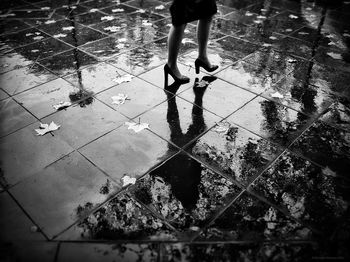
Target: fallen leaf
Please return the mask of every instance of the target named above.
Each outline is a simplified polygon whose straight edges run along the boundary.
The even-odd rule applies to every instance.
[[[128,95],[124,94],[120,94],[122,93],[118,94],[117,96],[113,96],[111,97],[112,101],[112,105],[113,104],[121,105],[124,104],[127,99],[128,99]]]
[[[310,33],[301,31],[297,33],[300,35],[310,35],[308,34]]]
[[[229,131],[230,125],[228,122],[219,122],[221,123],[217,123],[215,127],[213,129],[214,132],[221,133],[227,133],[228,129]]]
[[[32,53],[36,53],[40,51],[41,50],[36,49],[31,50]]]
[[[39,129],[35,129],[35,131],[38,133],[36,134],[42,136],[49,132],[54,131],[60,128],[60,125],[55,124],[53,121],[49,124],[46,124],[40,123],[40,125]]]
[[[52,36],[56,38],[66,37],[68,35],[60,33]]]
[[[116,9],[112,9],[112,12],[115,13],[120,12],[124,12],[124,9],[122,8],[118,8]]]
[[[199,227],[195,226],[191,226],[189,229],[193,231],[198,231],[201,229]]]
[[[281,98],[281,100],[284,96],[280,93],[277,91],[276,92],[271,94],[271,97],[276,98]]]
[[[127,42],[127,38],[119,38],[117,41],[121,43]]]
[[[290,28],[288,28],[284,30],[286,31],[284,32],[292,32],[294,30]]]
[[[28,33],[24,36],[28,36],[27,37],[35,34],[32,33]]]
[[[41,10],[50,10],[51,8],[46,6],[45,7],[41,7]]]
[[[128,129],[132,129],[133,130],[137,133],[145,129],[149,129],[149,124],[147,123],[139,123],[125,122],[125,125],[129,126],[128,127]]]
[[[344,33],[343,36],[346,37],[350,37],[350,34],[348,33]]]
[[[163,5],[158,5],[160,6],[156,6],[155,9],[156,10],[161,10],[165,9],[165,6]]]
[[[202,80],[197,83],[196,84],[197,87],[205,87],[209,85],[210,83],[210,82],[203,80]]]
[[[44,24],[52,24],[57,22],[54,20],[49,20],[44,22],[46,23]]]
[[[245,13],[245,16],[249,16],[247,17],[252,16],[253,16],[253,13],[252,13],[248,11]]]
[[[295,63],[298,61],[295,59],[290,58],[286,61],[289,63]]]
[[[337,176],[336,172],[335,172],[332,170],[331,170],[328,166],[322,170],[323,174],[333,177],[336,177]]]
[[[105,17],[101,17],[101,21],[105,21],[103,20],[110,21],[114,19],[114,17],[112,16],[103,16]]]
[[[32,38],[34,39],[32,40],[40,40],[44,38],[43,36],[37,36]]]
[[[263,45],[264,47],[268,47],[272,46],[272,45],[268,43],[264,43]]]
[[[192,40],[188,38],[183,38],[182,40],[182,44],[191,43],[195,44],[196,43]]]
[[[148,20],[143,20],[142,23],[143,26],[152,26],[152,23],[148,22]]]
[[[260,15],[256,17],[259,19],[266,19],[266,16]]]
[[[122,76],[121,76],[114,79],[112,81],[117,83],[120,84],[124,82],[130,82],[132,80],[133,76],[129,74],[127,74]]]
[[[290,13],[289,18],[294,19],[300,18],[298,16],[291,14]]]
[[[265,12],[269,10],[262,8],[264,9],[261,9],[262,12]]]
[[[123,187],[128,185],[131,184],[135,184],[136,182],[136,178],[131,177],[127,175],[124,175],[121,179],[122,185]]]
[[[270,36],[269,39],[274,40],[276,40],[278,38],[274,36]]]
[[[72,105],[72,103],[70,102],[60,102],[59,104],[53,105],[53,108],[56,110],[60,110],[68,107]]]
[[[138,13],[144,13],[147,12],[143,9],[139,9],[135,12]]]
[[[330,52],[326,54],[332,57],[332,58],[337,60],[341,60],[342,58],[341,54],[332,52]]]
[[[74,27],[73,26],[70,26],[66,27],[62,27],[62,30],[66,31],[70,31],[74,29]]]
[[[254,23],[259,24],[263,23],[263,21],[261,20],[254,20]]]
[[[103,29],[106,31],[115,32],[117,32],[122,28],[118,26],[110,26]]]
[[[99,10],[95,8],[92,8],[92,10],[91,8],[89,12],[94,13],[92,12],[97,12]]]

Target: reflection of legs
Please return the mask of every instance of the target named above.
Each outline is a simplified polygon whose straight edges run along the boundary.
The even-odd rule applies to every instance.
[[[168,61],[167,63],[169,67],[177,78],[183,78],[180,76],[182,76],[177,66],[177,59],[179,51],[183,36],[184,30],[186,26],[186,24],[182,24],[184,25],[176,26],[172,26],[169,33],[168,38]]]
[[[199,59],[209,66],[210,66],[210,63],[208,59],[207,52],[207,47],[209,36],[210,29],[212,18],[213,17],[207,17],[209,18],[201,19],[199,20],[197,26],[197,36],[199,48],[198,53],[198,59]]]
[[[170,131],[170,139],[174,144],[179,145],[181,146],[181,142],[183,135],[181,128],[179,117],[179,115],[176,102],[176,96],[171,97],[173,98],[168,99],[167,121],[169,125]]]

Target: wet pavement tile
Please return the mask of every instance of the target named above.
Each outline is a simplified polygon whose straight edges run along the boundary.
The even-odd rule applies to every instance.
[[[65,243],[60,246],[60,251],[57,258],[57,262],[74,261],[83,261],[87,262],[100,261],[106,261],[135,262],[139,261],[150,262],[154,262],[159,261],[158,259],[159,245],[150,243],[137,244],[131,243],[108,244],[88,243]]]
[[[275,240],[279,241],[284,240],[309,240],[312,236],[311,230],[303,225],[284,215],[282,212],[271,206],[244,192],[240,197],[219,216],[209,227],[204,230],[197,240],[202,240],[220,241],[224,240],[229,241],[268,241]]]
[[[242,184],[247,185],[272,161],[275,159],[282,150],[269,142],[261,138],[254,134],[224,120],[211,129],[205,134],[187,147],[186,150],[195,157],[214,169],[219,171]]]
[[[205,262],[216,261],[220,262],[229,261],[261,261],[265,262],[270,261],[311,261],[313,257],[318,251],[314,245],[309,243],[304,243],[300,244],[296,243],[257,243],[253,244],[245,243],[240,244],[222,243],[207,243],[196,243],[192,244],[186,243],[163,244],[161,261],[167,262],[176,261],[201,261]]]
[[[83,2],[82,5],[92,8],[102,8],[115,5],[118,3],[122,3],[130,1],[128,0],[98,0],[92,1],[88,0]]]
[[[84,93],[86,94],[90,93],[90,95],[100,92],[109,88],[117,84],[116,81],[126,75],[127,73],[109,64],[103,62],[92,66],[77,70],[75,73],[64,77],[65,80],[71,83]]]
[[[130,118],[134,118],[147,111],[157,105],[165,101],[167,97],[163,90],[139,78],[135,77],[129,82],[125,82],[118,85],[97,95],[97,98],[112,107],[117,111]],[[120,105],[113,105],[112,103],[113,101],[111,97],[119,95],[117,94],[123,94],[127,95],[129,100],[126,100],[124,104]],[[142,123],[144,121],[141,116]]]
[[[255,133],[267,139],[272,142],[284,147],[287,146],[297,138],[304,130],[307,126],[311,124],[312,118],[309,117],[301,113],[270,100],[268,100],[258,97],[250,102],[241,109],[237,111],[226,120],[238,124]]]
[[[0,257],[4,261],[35,261],[50,262],[54,261],[58,248],[59,244],[54,242],[40,241],[32,241],[18,241],[10,243],[3,245],[4,253]]]
[[[221,117],[225,117],[231,114],[242,106],[249,101],[253,99],[256,95],[224,81],[215,77],[209,76],[204,76],[198,79],[193,85],[193,89],[187,89],[183,92],[179,94],[180,97],[205,109]],[[199,93],[203,92],[203,99],[199,100],[196,100],[196,92],[198,89]]]
[[[320,64],[324,64],[335,69],[339,68],[340,69],[345,68],[349,68],[349,51],[334,47],[318,47],[315,54],[314,59],[316,62]]]
[[[9,94],[14,95],[21,92],[50,81],[58,77],[54,75],[47,70],[37,64],[33,64],[19,69],[13,70],[1,75],[1,88]]]
[[[271,69],[268,64],[258,63],[253,64],[243,61],[239,61],[217,73],[215,76],[228,82],[245,89],[258,94],[270,88],[280,81],[285,76],[286,72],[282,72],[274,71],[273,65]],[[236,96],[233,92],[232,97]]]
[[[135,198],[165,219],[179,231],[183,234],[189,236],[199,231],[220,209],[240,193],[241,189],[235,185],[230,181],[206,168],[199,162],[184,153],[179,153],[165,163],[141,179],[137,181],[135,185],[129,188]]]
[[[346,49],[349,44],[349,41],[350,27],[348,23],[343,23],[330,19],[328,19],[328,14],[325,18],[324,24],[320,32],[322,36],[319,40],[320,45],[327,47],[331,46],[335,47],[344,48]]]
[[[176,240],[176,234],[173,228],[169,227],[168,224],[155,216],[147,209],[132,198],[126,193],[122,193],[117,196],[105,204],[96,211],[85,218],[58,237],[59,240],[84,240],[82,241],[110,240]]]
[[[84,7],[80,4],[78,5],[61,5],[61,7],[56,9],[55,10],[55,14],[61,16],[65,18],[71,18],[78,15],[83,14],[88,12],[89,10],[88,8]]]
[[[11,193],[46,235],[51,238],[58,234],[75,222],[83,212],[87,212],[106,200],[109,196],[117,190],[117,186],[106,176],[76,151],[52,164],[10,189]]]
[[[75,16],[74,19],[76,22],[82,24],[86,26],[90,26],[98,23],[102,21],[102,19],[101,18],[106,16],[107,15],[103,13],[94,8],[90,8],[90,10],[86,13]]]
[[[39,119],[44,117],[56,111],[56,110],[53,106],[65,101],[69,101],[69,95],[72,93],[77,91],[78,89],[66,81],[60,78],[51,81],[24,92],[15,96],[15,100],[19,103],[25,108]]]
[[[349,134],[348,130],[337,129],[321,121],[317,121],[299,138],[295,141],[291,147],[293,151],[301,154],[313,161],[325,167],[328,167],[339,174],[348,177],[350,150]]]
[[[309,225],[328,237],[332,234],[339,224],[339,219],[343,217],[346,213],[349,205],[350,196],[348,192],[350,184],[348,180],[338,178],[336,174],[329,168],[321,168],[302,158],[296,156],[288,152],[286,152],[261,176],[251,185],[251,189],[289,212],[291,216],[305,224]]]
[[[323,40],[319,40],[320,36],[320,34],[315,28],[311,27],[305,26],[289,34],[286,32],[284,33],[289,35],[287,36],[298,39],[312,43],[320,43],[318,42]],[[321,38],[323,37],[321,34]]]
[[[0,40],[1,42],[6,44],[12,48],[15,48],[29,44],[30,44],[37,41],[42,40],[49,37],[50,36],[40,31],[36,28],[29,28],[16,33],[8,34],[4,36],[0,36]]]
[[[140,27],[145,26],[150,26],[157,21],[164,19],[164,17],[160,15],[157,14],[144,12],[137,11],[129,14],[128,15],[126,22],[128,28]]]
[[[10,71],[14,69],[24,67],[32,63],[33,63],[33,61],[27,59],[15,50],[9,49],[8,50],[9,46],[5,45],[1,47],[0,48],[0,74]]]
[[[108,63],[129,73],[133,75],[138,75],[161,65],[167,60],[166,56],[162,56],[162,54],[156,53],[154,51],[143,48],[136,48],[121,54],[115,56],[107,60]]]
[[[0,90],[0,100],[3,100],[9,97],[8,94],[1,89]]]
[[[211,32],[219,32],[223,34],[229,35],[233,35],[240,30],[241,25],[236,23],[236,21],[233,21],[228,19],[218,17],[214,19],[213,20],[211,26]]]
[[[33,9],[29,9],[25,8],[26,9],[21,9],[11,10],[11,13],[15,15],[13,16],[17,19],[41,19],[39,20],[49,19],[51,18],[54,12],[53,10],[42,10],[34,8]]]
[[[92,29],[69,20],[61,20],[54,23],[51,23],[46,25],[42,25],[37,28],[53,36],[53,37],[65,42],[75,47],[89,43],[102,38],[106,37],[107,35]]]
[[[71,146],[76,149],[79,148],[105,134],[123,124],[129,120],[117,112],[98,101],[94,100],[92,103],[84,106],[76,105],[69,107],[41,120],[42,122],[49,123],[52,121],[61,125],[59,134],[58,135]]]
[[[13,185],[35,173],[41,170],[46,166],[50,164],[74,150],[65,142],[57,136],[53,136],[49,134],[44,136],[37,136],[35,129],[39,128],[40,124],[41,123],[37,122],[0,139],[0,159],[1,159],[3,175],[2,180],[4,185]]]
[[[170,92],[167,96],[168,100],[166,101],[140,116],[143,121],[150,124],[150,129],[158,135],[179,147],[183,147],[190,142],[221,120],[221,118],[205,110],[178,97],[173,96],[171,90],[176,87],[170,86],[169,88]],[[195,90],[195,102],[201,103],[203,92],[200,90]]]
[[[141,0],[130,0],[132,1],[127,1],[127,3],[128,5],[136,7],[142,9],[149,9],[149,8],[158,6],[162,4],[163,4],[164,1],[160,0],[149,0],[145,1]]]
[[[18,32],[18,31],[26,29],[30,27],[29,25],[20,20],[11,19],[7,20],[6,19],[0,21],[0,32],[1,36],[11,33]]]
[[[345,99],[339,99],[339,100],[333,103],[328,109],[319,119],[337,128],[341,128],[345,130],[350,130],[350,101]]]
[[[67,51],[72,48],[71,46],[64,43],[63,42],[51,37],[28,45],[18,48],[15,50],[27,59],[34,61],[48,57],[61,52]]]
[[[2,137],[23,127],[36,121],[37,120],[15,101],[11,98],[2,101],[0,101],[0,120],[1,124],[0,129],[0,137]]]
[[[255,1],[257,0],[253,0],[237,1],[232,1],[222,0],[218,0],[217,3],[225,6],[240,10],[243,9],[244,9],[251,5],[256,4],[261,0]]]
[[[283,53],[285,53],[301,58],[305,60],[308,60],[312,58],[314,54],[314,47],[312,43],[306,42],[295,38],[287,37],[278,38],[276,41],[274,39],[272,44],[272,48],[276,49]]]
[[[83,147],[79,151],[107,174],[115,181],[121,184],[123,175],[127,175],[133,178],[139,177],[143,175],[149,170],[167,159],[173,155],[179,150],[157,136],[147,130],[144,130],[137,133],[133,130],[129,129],[126,124],[113,131]],[[100,154],[103,150],[104,154]]]
[[[236,58],[241,59],[258,50],[259,46],[256,45],[246,41],[241,40],[237,38],[230,36],[228,36],[224,38],[217,41],[216,42],[218,46],[222,49],[224,53],[228,53]]]
[[[30,229],[35,226],[33,223],[22,210],[18,205],[7,192],[2,192],[0,195],[0,202],[2,209],[0,223],[0,227],[1,231],[0,240],[3,243],[12,241],[25,240],[33,240],[31,241],[45,240],[44,236],[38,231],[34,232]]]
[[[126,19],[130,13],[132,13],[138,10],[139,9],[129,6],[130,5],[121,4],[120,1],[115,1],[114,0],[113,5],[106,7],[105,7],[104,2],[101,10],[100,8],[100,10],[101,12],[116,16],[113,18],[117,19],[119,18]],[[93,1],[89,3],[95,3],[97,2]]]
[[[38,63],[57,75],[62,77],[68,74],[77,72],[82,70],[87,67],[98,63],[97,59],[75,48],[68,51],[57,54],[44,59],[39,60]]]

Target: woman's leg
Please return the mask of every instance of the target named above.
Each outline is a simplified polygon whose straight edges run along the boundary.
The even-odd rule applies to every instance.
[[[212,16],[209,17],[204,19],[200,19],[198,22],[197,26],[197,30],[198,48],[199,46],[198,53],[198,58],[209,66],[210,66],[210,63],[208,59],[207,52],[207,47],[212,18]]]
[[[169,33],[168,38],[168,61],[167,63],[170,68],[177,77],[181,78],[181,74],[177,66],[177,59],[179,51],[183,36],[184,30],[186,26],[186,24],[182,24],[184,25],[176,26],[172,26]]]

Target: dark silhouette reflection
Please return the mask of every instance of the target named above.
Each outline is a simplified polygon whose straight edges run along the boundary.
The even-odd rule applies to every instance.
[[[156,170],[149,174],[153,177],[159,177],[163,178],[165,182],[170,184],[172,193],[181,203],[186,210],[190,210],[194,209],[199,198],[199,191],[198,187],[200,183],[202,167],[200,163],[194,160],[185,153],[180,153]],[[175,95],[181,85],[180,83],[174,82],[172,85],[166,86],[164,88],[168,97],[167,121],[171,132],[170,137],[171,142],[179,147],[183,147],[191,142],[191,144],[186,148],[190,150],[195,144],[195,139],[207,128],[203,116],[203,110],[202,106],[203,100],[203,96],[210,82],[214,81],[217,78],[206,76],[201,79],[203,80],[196,79],[193,89],[195,95],[194,104],[192,108],[192,122],[189,126],[186,133],[183,132],[180,123],[179,114],[176,101],[177,97]]]

